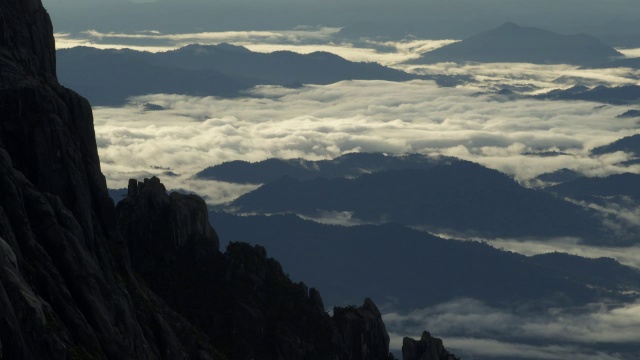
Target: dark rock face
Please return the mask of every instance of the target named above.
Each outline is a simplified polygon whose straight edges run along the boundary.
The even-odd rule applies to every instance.
[[[426,330],[419,341],[406,337],[403,340],[403,345],[402,350],[403,356],[403,360],[460,360],[453,354],[448,352],[444,347],[441,339],[432,337]]]
[[[367,298],[362,307],[358,308],[351,307],[347,308],[334,308],[334,318],[343,342],[347,346],[348,356],[344,359],[393,359],[388,350],[389,338],[377,307],[371,300]]]
[[[215,347],[233,359],[389,359],[389,338],[378,310],[371,300],[367,299],[362,307],[335,308],[333,319],[325,311],[320,294],[302,283],[293,283],[274,259],[268,258],[265,248],[241,243],[231,243],[224,254],[218,250],[218,239],[208,222],[206,204],[196,196],[173,193],[169,195],[156,177],[143,182],[131,181],[128,196],[118,204],[117,211],[124,236],[128,243],[134,268],[151,288],[196,326],[208,335]]]
[[[104,178],[100,171],[90,106],[86,100],[59,85],[56,80],[54,45],[50,20],[40,1],[7,0],[0,3],[0,260],[0,330],[1,356],[6,359],[119,358],[149,359],[198,357],[202,353],[214,358],[216,354],[192,326],[164,305],[162,301],[136,280],[125,255],[129,252],[117,231],[114,207],[107,194]]]
[[[372,63],[354,63],[329,53],[319,52],[305,55],[286,51],[270,53],[256,53],[242,47],[225,44],[207,46],[193,44],[177,50],[156,54],[131,50],[100,50],[93,48],[81,47],[58,50],[59,76],[62,83],[80,91],[88,97],[94,105],[118,105],[126,102],[129,97],[151,93],[173,93],[206,96],[235,97],[242,91],[259,84],[269,84],[294,87],[304,84],[326,84],[344,80],[373,79],[400,81],[430,77],[414,75]],[[453,82],[458,77],[440,76]]]
[[[427,228],[435,232],[455,232],[481,237],[504,236],[524,237],[531,236],[576,236],[588,241],[597,242],[607,237],[607,233],[593,214],[578,206],[537,191],[524,188],[503,173],[470,162],[460,160],[455,162],[440,164],[427,169],[407,169],[366,174],[354,179],[335,179],[317,178],[309,180],[299,180],[288,177],[280,178],[234,200],[231,205],[234,211],[242,213],[294,213],[318,217],[324,212],[353,212],[352,218],[368,222],[395,222],[405,225]]]
[[[197,173],[195,177],[201,179],[215,180],[239,183],[261,184],[271,182],[286,176],[301,180],[310,180],[318,177],[333,178],[353,178],[365,174],[392,170],[413,169],[429,169],[440,164],[458,161],[457,159],[448,157],[431,157],[419,154],[395,155],[388,155],[380,153],[349,153],[331,160],[323,160],[313,161],[301,159],[279,159],[273,158],[253,163],[242,161],[230,161],[207,168]]]
[[[219,242],[216,234],[209,224],[207,206],[202,199],[194,195],[185,195],[174,192],[169,196],[158,178],[154,177],[139,183],[134,180],[130,181],[128,192],[128,197],[118,204],[118,210],[121,232],[126,239],[130,240],[128,244],[134,270],[146,278],[155,280],[168,276],[183,251],[192,251],[196,261],[198,257],[217,252],[219,248]]]

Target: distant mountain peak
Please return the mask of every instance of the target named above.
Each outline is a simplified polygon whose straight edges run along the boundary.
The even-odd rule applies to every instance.
[[[493,30],[506,30],[523,29],[527,29],[527,27],[521,26],[513,22],[506,22]]]
[[[418,59],[411,63],[461,62],[519,62],[543,64],[559,64],[592,65],[605,62],[623,55],[611,47],[594,37],[585,34],[571,35],[564,35],[533,27],[524,27],[511,22],[506,22],[498,27],[475,35],[461,41],[425,53]]]

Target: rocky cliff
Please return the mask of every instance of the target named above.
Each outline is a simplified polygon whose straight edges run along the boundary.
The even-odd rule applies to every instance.
[[[318,291],[290,281],[276,260],[267,258],[265,248],[233,243],[224,254],[219,251],[217,238],[207,221],[205,204],[194,196],[167,193],[157,179],[131,183],[129,195],[117,214],[108,196],[97,153],[90,105],[84,98],[57,84],[52,26],[40,0],[3,0],[0,4],[0,359],[228,359],[389,359],[388,338],[378,310],[369,299],[359,308],[334,309],[334,317],[327,316]]]
[[[218,239],[208,221],[207,207],[203,200],[193,195],[169,193],[156,177],[141,182],[131,180],[127,197],[118,203],[117,210],[122,232],[128,244],[134,269],[151,288],[197,327],[208,335],[215,347],[233,359],[241,360],[258,359],[389,359],[389,339],[379,311],[373,302],[367,298],[362,307],[335,308],[333,318],[326,313],[320,294],[314,289],[290,280],[276,260],[267,257],[266,248],[239,243],[231,243],[223,254],[218,249]]]
[[[432,337],[429,332],[424,331],[420,340],[416,340],[406,337],[403,340],[402,352],[403,356],[403,360],[458,360],[460,359],[448,351],[444,348],[442,339]]]

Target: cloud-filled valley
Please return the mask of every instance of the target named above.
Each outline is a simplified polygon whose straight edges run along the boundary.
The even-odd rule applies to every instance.
[[[497,358],[520,359],[559,359],[574,358],[599,360],[630,359],[639,354],[624,354],[607,351],[608,347],[637,343],[637,334],[640,329],[640,304],[636,303],[610,307],[597,304],[574,310],[550,308],[545,315],[530,316],[523,314],[516,309],[511,311],[495,308],[473,299],[460,299],[428,308],[419,309],[406,313],[389,312],[384,315],[384,319],[390,331],[393,345],[397,348],[402,344],[398,334],[415,333],[420,329],[429,328],[434,332],[445,336],[448,345],[454,352],[464,354],[471,359],[493,359]]]
[[[94,31],[80,35],[58,34],[59,46],[94,45],[105,48],[119,45],[150,51],[165,51],[195,42],[210,44],[229,42],[259,52],[289,50],[304,53],[320,50],[332,52],[352,61],[371,61],[418,74],[470,75],[475,80],[456,87],[438,87],[433,81],[415,80],[406,82],[374,81],[344,81],[328,85],[306,85],[296,88],[257,86],[234,98],[203,97],[174,94],[151,94],[133,97],[125,107],[94,107],[95,128],[102,168],[110,188],[125,188],[129,178],[159,176],[168,187],[202,194],[209,205],[220,205],[258,188],[259,184],[245,184],[199,179],[193,175],[210,166],[233,160],[258,161],[273,158],[331,159],[351,152],[410,153],[453,156],[499,170],[528,186],[537,185],[534,177],[561,169],[571,169],[588,176],[603,176],[628,172],[640,173],[640,163],[623,163],[633,156],[622,151],[592,156],[591,149],[640,132],[639,118],[618,116],[638,106],[605,105],[584,101],[552,101],[518,97],[496,91],[507,89],[524,94],[538,94],[556,88],[568,88],[574,85],[637,85],[640,72],[629,68],[581,69],[567,65],[448,63],[409,65],[403,63],[427,51],[451,43],[455,40],[362,41],[358,43],[335,41],[338,28],[302,28],[289,31],[235,32],[169,35],[152,32],[136,34],[111,34]],[[469,359],[564,359],[569,357],[599,360],[627,360],[637,355],[637,334],[640,329],[640,309],[637,303],[596,302],[573,307],[552,306],[544,311],[529,312],[527,308],[502,307],[465,296],[426,307],[397,308],[397,298],[379,299],[395,351],[401,347],[402,336],[419,333],[425,328],[444,339],[447,347]],[[639,247],[586,246],[573,238],[478,238],[496,248],[530,256],[557,251],[593,258],[611,257],[638,270]],[[574,203],[637,225],[639,211],[636,203],[624,208],[574,200]],[[325,213],[327,222],[353,225],[352,213]],[[453,239],[456,235],[440,234]],[[224,241],[246,240],[230,238]]]
[[[562,168],[571,168],[589,175],[604,175],[638,169],[621,167],[617,164],[628,159],[623,152],[594,157],[586,156],[591,148],[606,144],[637,132],[637,118],[619,119],[615,117],[629,108],[620,106],[599,106],[588,102],[559,102],[532,100],[507,101],[499,95],[477,95],[473,89],[439,88],[430,81],[416,81],[401,83],[374,81],[349,81],[325,86],[309,86],[299,89],[288,89],[268,86],[255,88],[247,97],[236,99],[207,98],[160,94],[134,98],[130,105],[120,108],[95,108],[96,132],[101,157],[111,188],[124,186],[124,174],[151,172],[150,166],[169,167],[175,172],[187,177],[204,168],[224,161],[235,160],[257,161],[272,157],[317,159],[330,158],[349,152],[370,152],[444,154],[478,162],[524,180]],[[553,157],[541,157],[521,155],[528,151],[560,150],[567,154]],[[165,107],[163,111],[142,111],[141,103],[152,103]]]

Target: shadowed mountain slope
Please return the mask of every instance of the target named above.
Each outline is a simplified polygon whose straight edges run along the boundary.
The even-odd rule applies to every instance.
[[[365,174],[383,171],[407,169],[429,169],[438,164],[459,161],[455,158],[441,157],[431,157],[419,154],[412,154],[397,156],[378,153],[351,153],[329,160],[312,161],[301,159],[268,159],[263,161],[252,163],[244,161],[235,161],[227,162],[207,168],[196,174],[195,178],[240,183],[248,183],[257,184],[270,182],[286,176],[302,180],[312,179],[317,177],[332,178],[352,178]]]
[[[625,152],[631,154],[636,157],[640,156],[640,134],[636,134],[631,136],[625,137],[612,143],[592,149],[591,152],[592,155],[601,155],[613,153],[620,151]]]
[[[573,100],[590,101],[617,105],[636,104],[640,98],[640,86],[634,85],[626,85],[622,86],[611,87],[603,86],[598,86],[591,88],[583,86],[577,86],[567,89],[557,89],[541,94],[532,96],[534,98],[552,100]]]
[[[606,177],[582,177],[560,184],[546,188],[545,190],[563,195],[575,199],[585,199],[593,197],[610,197],[621,196],[628,197],[636,201],[640,201],[640,175],[629,173],[611,175]]]
[[[555,258],[547,260],[547,256],[529,257],[497,249],[480,242],[446,240],[396,224],[368,225],[346,227],[320,224],[290,215],[252,216],[236,216],[229,214],[212,212],[211,219],[221,237],[234,241],[238,240],[266,246],[274,256],[280,259],[292,277],[308,279],[318,286],[327,304],[348,304],[361,293],[374,294],[375,298],[388,299],[396,309],[415,309],[461,298],[475,298],[492,305],[544,311],[549,306],[577,306],[612,296],[622,299],[626,296],[615,292],[638,288],[640,271],[612,261],[586,259],[565,255],[566,264],[581,264],[581,269],[573,269]]]
[[[105,50],[83,47],[58,50],[58,72],[61,83],[85,93],[93,105],[118,105],[124,103],[129,97],[154,93],[171,93],[204,96],[215,96],[228,97],[239,96],[241,92],[259,84],[295,87],[305,84],[328,84],[346,80],[375,80],[404,81],[414,79],[433,79],[442,84],[455,84],[456,80],[464,77],[439,75],[425,76],[410,74],[374,63],[352,62],[333,54],[325,52],[316,52],[309,54],[300,54],[288,51],[265,53],[253,52],[243,47],[226,44],[214,45],[190,45],[177,50],[157,53],[143,52],[126,49],[122,50]]]
[[[327,52],[315,52],[308,54],[301,54],[289,51],[277,51],[270,53],[253,52],[243,47],[226,44],[218,45],[190,45],[176,50],[163,53],[158,53],[152,61],[162,65],[197,70],[215,69],[227,74],[255,78],[270,84],[287,85],[298,84],[328,84],[344,80],[377,80],[404,81],[419,78],[418,76],[382,66],[376,63],[358,62],[351,62],[337,55]]]
[[[373,223],[390,221],[429,229],[436,232],[448,232],[489,236],[576,236],[596,242],[601,241],[607,232],[601,229],[599,220],[588,211],[543,192],[523,188],[512,179],[501,173],[464,160],[448,164],[439,165],[427,170],[399,170],[363,175],[355,179],[330,179],[320,178],[304,181],[286,177],[267,184],[233,201],[229,207],[235,211],[250,213],[276,213],[291,212],[314,217],[326,212],[353,212],[353,218]]]

